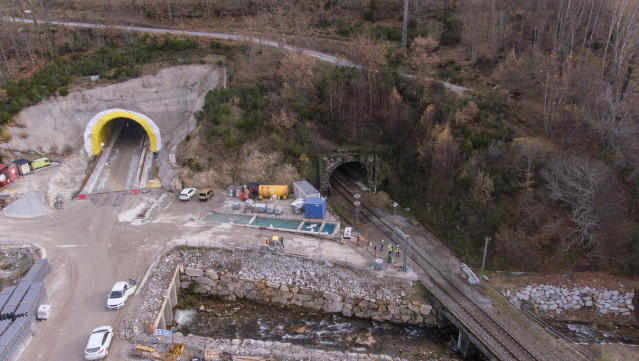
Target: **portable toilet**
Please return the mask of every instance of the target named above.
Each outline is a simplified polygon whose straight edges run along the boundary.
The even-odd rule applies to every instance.
[[[307,198],[305,204],[305,214],[306,218],[314,218],[323,219],[325,215],[326,211],[326,200],[323,198]]]

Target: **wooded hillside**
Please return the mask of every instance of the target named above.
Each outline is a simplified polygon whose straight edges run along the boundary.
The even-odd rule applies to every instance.
[[[209,127],[211,141],[232,149],[246,140],[239,135],[257,127],[268,132],[273,144],[313,179],[311,163],[318,154],[341,147],[387,147],[388,151],[382,188],[442,237],[459,254],[470,263],[478,263],[485,237],[490,236],[490,267],[538,270],[550,268],[605,269],[625,274],[639,272],[639,142],[639,83],[637,79],[639,47],[639,2],[635,0],[525,0],[409,1],[408,50],[401,51],[403,2],[379,0],[265,0],[46,0],[38,1],[14,0],[0,10],[0,16],[21,16],[35,21],[33,25],[5,19],[0,21],[0,82],[6,85],[0,97],[0,122],[5,125],[22,108],[74,84],[78,76],[101,72],[114,79],[136,76],[144,64],[158,59],[131,52],[132,64],[115,58],[143,44],[174,59],[183,51],[191,51],[191,61],[199,61],[197,53],[223,54],[230,71],[230,92],[213,94],[197,119]],[[327,66],[300,54],[267,50],[255,45],[232,46],[218,42],[191,41],[187,46],[119,31],[74,30],[47,24],[53,19],[244,34],[335,54],[365,66],[361,69]],[[31,74],[61,55],[80,68],[60,66],[36,85]],[[460,97],[428,78],[444,80],[472,89]],[[97,69],[86,58],[104,55]],[[239,117],[234,117],[233,108],[244,109]],[[401,73],[416,74],[416,79],[405,78]]]

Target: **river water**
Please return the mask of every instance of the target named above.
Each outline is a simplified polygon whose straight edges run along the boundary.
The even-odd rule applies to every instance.
[[[440,329],[397,325],[353,318],[347,318],[340,315],[314,312],[298,307],[259,304],[248,301],[231,302],[207,298],[192,299],[188,306],[182,302],[174,317],[180,326],[174,331],[187,335],[192,334],[214,338],[239,339],[254,339],[258,340],[286,342],[307,347],[328,350],[397,356],[413,360],[435,357],[444,357],[448,360],[459,359],[452,350],[453,346],[451,341],[457,334],[454,328]],[[369,346],[358,345],[356,341],[359,336],[365,338],[369,332],[375,342]]]

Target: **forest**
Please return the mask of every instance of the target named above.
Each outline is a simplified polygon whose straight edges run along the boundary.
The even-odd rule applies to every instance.
[[[601,270],[624,275],[639,274],[639,110],[637,73],[639,58],[639,0],[409,0],[406,49],[402,48],[403,1],[380,0],[92,0],[10,0],[0,11],[0,125],[10,124],[20,110],[50,96],[64,96],[89,75],[100,74],[107,81],[121,81],[141,75],[150,64],[176,65],[206,61],[207,53],[222,57],[216,64],[229,68],[229,88],[212,91],[195,118],[206,128],[211,144],[232,150],[251,139],[245,135],[265,131],[273,145],[313,181],[313,165],[323,153],[353,147],[386,149],[381,188],[450,246],[463,260],[477,266],[486,237],[490,237],[488,268],[533,271],[560,270]],[[157,27],[249,35],[340,56],[363,66],[355,68],[323,64],[299,52],[286,52],[248,43],[230,43],[207,39],[157,37],[116,29],[75,29],[51,24],[55,21],[84,21],[97,24]],[[461,96],[435,80],[448,82],[469,88]]]

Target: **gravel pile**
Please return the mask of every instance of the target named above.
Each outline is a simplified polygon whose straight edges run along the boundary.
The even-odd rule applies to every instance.
[[[45,199],[43,194],[39,192],[30,191],[19,197],[1,211],[5,216],[21,218],[33,218],[41,216],[49,212],[50,208],[45,203]]]
[[[536,309],[560,313],[564,310],[577,310],[583,308],[594,308],[599,312],[605,314],[609,313],[625,315],[630,315],[635,308],[632,303],[635,295],[634,292],[621,292],[617,290],[609,290],[605,288],[597,289],[588,287],[567,289],[569,288],[547,285],[541,285],[535,286],[529,285],[514,292],[507,290],[503,292],[504,296],[510,299],[512,303],[518,306],[522,304],[529,303]]]

